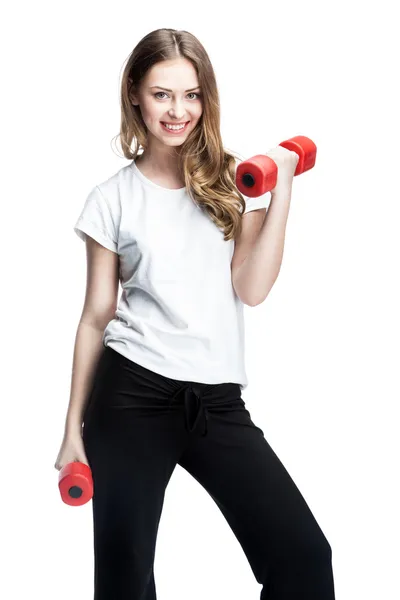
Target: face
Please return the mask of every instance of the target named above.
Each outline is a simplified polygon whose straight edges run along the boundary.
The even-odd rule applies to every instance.
[[[157,145],[180,146],[189,134],[196,126],[201,116],[203,110],[201,92],[198,83],[197,73],[191,62],[186,59],[178,59],[161,62],[155,65],[149,70],[142,81],[137,95],[132,95],[132,104],[140,106],[142,116],[148,130],[149,143]],[[180,130],[171,132],[167,130],[163,123],[173,124],[184,123],[184,128]]]

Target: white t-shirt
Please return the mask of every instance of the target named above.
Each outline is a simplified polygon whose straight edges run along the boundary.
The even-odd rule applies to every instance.
[[[204,211],[194,203],[184,188],[168,189],[148,180],[133,161],[109,178],[93,188],[89,194],[73,230],[84,241],[87,234],[105,247],[119,255],[119,273],[122,290],[115,316],[106,326],[103,337],[103,346],[109,346],[125,357],[152,371],[177,380],[213,384],[230,382],[239,383],[242,390],[248,385],[244,361],[244,329],[243,304],[234,291],[231,279],[231,264],[235,240],[224,241],[222,232]],[[270,205],[271,193],[267,193],[257,198],[246,197],[246,212]]]

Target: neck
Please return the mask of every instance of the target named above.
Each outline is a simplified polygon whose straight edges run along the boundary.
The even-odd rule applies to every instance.
[[[138,164],[151,166],[152,172],[156,174],[165,175],[179,176],[179,164],[180,156],[174,151],[172,153],[170,148],[166,148],[166,151],[159,152],[151,151],[149,148],[144,151],[137,157],[136,161]]]

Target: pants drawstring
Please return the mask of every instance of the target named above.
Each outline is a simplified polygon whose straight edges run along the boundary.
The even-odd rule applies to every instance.
[[[184,396],[184,400],[185,420],[186,428],[190,433],[194,431],[200,418],[204,415],[204,426],[202,436],[207,435],[208,429],[208,408],[204,405],[202,396],[199,388],[192,384],[187,384],[178,390],[171,399],[169,406],[170,408],[173,401],[180,397],[183,392]],[[190,419],[190,415],[194,404],[195,416],[192,426],[191,427],[189,421]]]

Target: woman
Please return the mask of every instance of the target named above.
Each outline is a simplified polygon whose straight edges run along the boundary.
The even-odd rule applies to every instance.
[[[240,392],[248,385],[244,365],[243,304],[253,306],[263,301],[271,286],[255,270],[260,259],[251,254],[263,226],[267,205],[270,200],[270,235],[282,235],[287,216],[297,155],[280,147],[268,153],[278,164],[278,181],[273,191],[255,199],[242,196],[235,186],[236,157],[223,148],[220,133],[219,100],[215,76],[207,54],[197,38],[185,31],[162,29],[149,33],[133,50],[125,67],[121,87],[121,139],[124,155],[133,161],[92,189],[74,229],[87,247],[87,291],[75,343],[71,392],[63,441],[55,466],[58,470],[75,459],[91,466],[94,484],[93,509],[95,565],[95,600],[156,600],[156,590],[153,569],[157,532],[167,485],[177,463],[185,469],[209,492],[239,540],[258,582],[262,584],[262,600],[333,600],[334,594],[330,546],[300,492],[246,409]],[[117,301],[119,281],[123,292]]]

